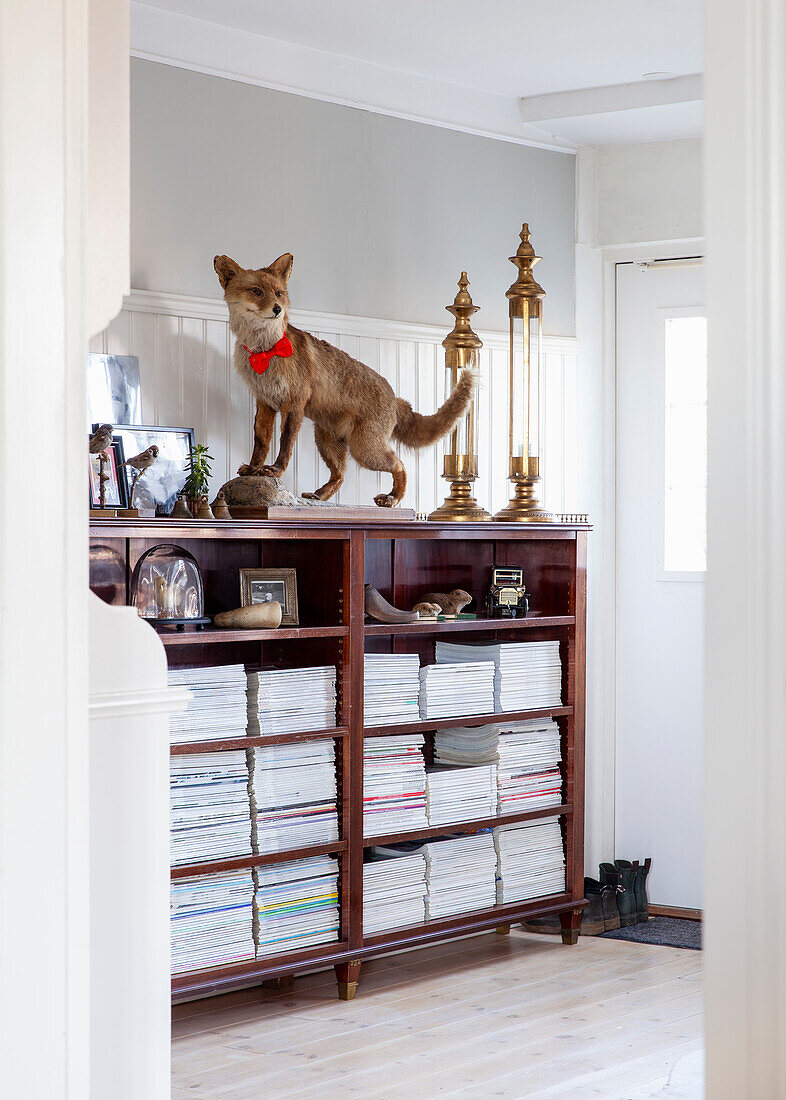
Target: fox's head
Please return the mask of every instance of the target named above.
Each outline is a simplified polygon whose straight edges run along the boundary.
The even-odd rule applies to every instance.
[[[289,304],[287,285],[293,264],[293,256],[286,252],[266,267],[259,269],[244,269],[228,256],[222,255],[214,257],[214,264],[230,313],[230,321],[237,334],[239,329],[261,332],[269,332],[283,328]]]

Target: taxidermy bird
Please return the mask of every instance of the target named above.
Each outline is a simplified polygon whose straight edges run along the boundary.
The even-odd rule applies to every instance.
[[[133,509],[134,494],[137,482],[140,476],[148,470],[154,463],[158,457],[159,453],[159,447],[154,444],[145,450],[127,460],[124,465],[130,467],[136,471],[133,477],[130,495],[130,505]]]
[[[104,452],[110,445],[112,441],[113,425],[107,424],[101,424],[90,437],[89,442],[89,454],[99,454]]]
[[[143,473],[151,467],[159,455],[159,449],[157,445],[153,444],[141,453],[128,459],[124,464],[131,467],[137,471],[137,476]]]

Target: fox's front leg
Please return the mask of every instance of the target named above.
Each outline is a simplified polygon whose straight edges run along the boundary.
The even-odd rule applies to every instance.
[[[257,400],[254,424],[254,446],[252,456],[249,464],[241,465],[237,471],[239,476],[258,475],[263,472],[263,465],[267,457],[272,437],[275,418],[275,411],[261,401]]]
[[[302,424],[304,414],[305,404],[295,406],[287,406],[282,409],[282,422],[279,452],[272,466],[263,465],[259,472],[267,476],[279,478],[287,468],[291,459],[296,438]]]

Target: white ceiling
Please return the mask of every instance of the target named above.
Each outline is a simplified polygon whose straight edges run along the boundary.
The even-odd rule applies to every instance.
[[[479,94],[485,104],[518,103],[519,98],[642,81],[646,73],[695,74],[702,71],[702,0],[609,0],[599,5],[580,0],[404,0],[382,4],[376,0],[157,0],[154,7],[332,56],[335,63],[360,63],[386,70],[388,86],[393,76],[439,82]],[[537,124],[541,131],[576,144],[599,144],[627,141],[649,141],[698,136],[701,128],[701,106],[695,102],[596,115],[577,115]],[[149,48],[136,51],[148,57],[156,52]],[[374,107],[372,87],[366,106]],[[328,87],[323,98],[333,98]]]

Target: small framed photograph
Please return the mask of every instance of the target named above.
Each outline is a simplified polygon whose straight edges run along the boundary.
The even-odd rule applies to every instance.
[[[106,451],[106,460],[104,464],[105,484],[104,507],[128,509],[128,500],[127,487],[123,465],[125,461],[122,440],[114,437],[111,444]],[[89,454],[89,490],[90,508],[97,509],[101,507],[100,496],[100,483],[101,463],[99,454]]]
[[[135,425],[115,425],[114,432],[123,442],[126,459],[132,458],[154,444],[159,447],[159,455],[155,462],[138,480],[134,496],[134,507],[154,509],[158,515],[169,515],[188,477],[188,458],[194,443],[194,428]],[[123,473],[129,495],[135,471],[127,466]]]
[[[248,606],[276,600],[282,605],[282,626],[299,626],[297,595],[296,570],[292,568],[276,569],[240,569],[241,606]]]

